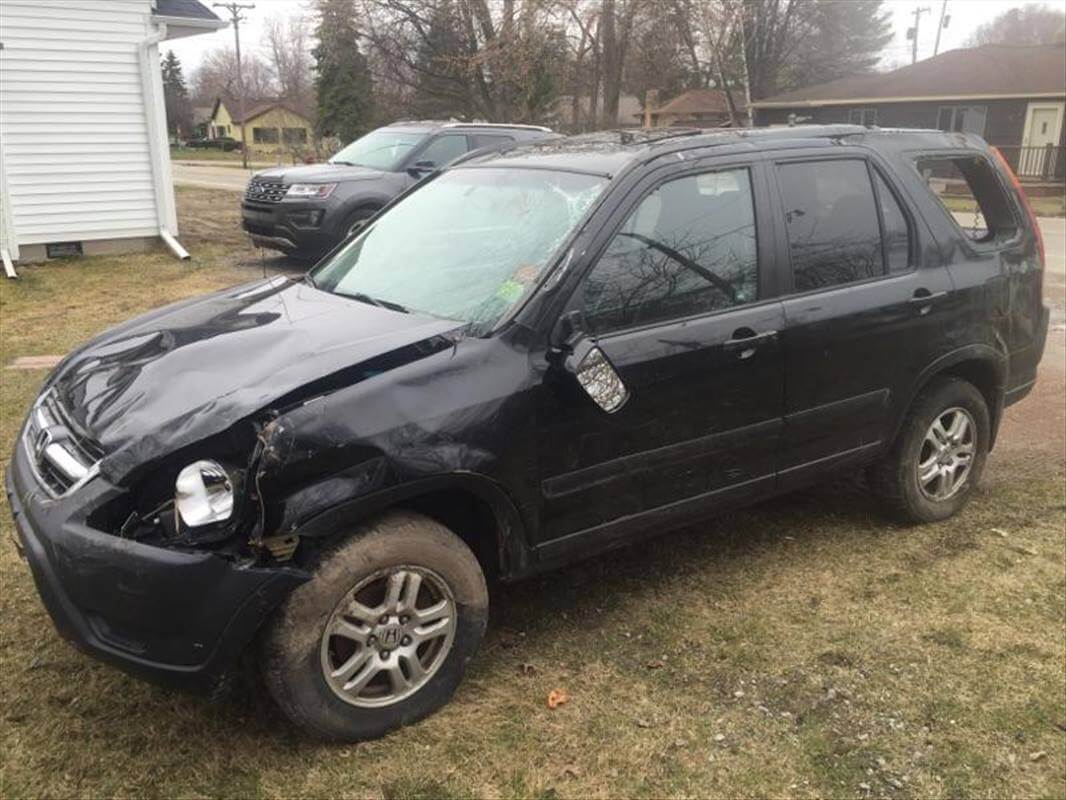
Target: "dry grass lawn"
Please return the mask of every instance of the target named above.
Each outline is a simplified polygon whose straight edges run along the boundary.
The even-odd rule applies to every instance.
[[[253,682],[227,703],[214,704],[147,686],[78,653],[56,635],[11,541],[9,510],[0,508],[0,794],[4,797],[667,797],[1065,797],[1066,793],[1066,530],[1063,333],[1053,333],[1035,395],[1010,410],[980,491],[963,515],[946,523],[905,529],[886,522],[851,479],[794,495],[516,586],[496,587],[488,639],[453,702],[431,719],[378,741],[347,747],[308,742],[285,722]],[[25,268],[21,280],[0,285],[1,366],[20,356],[64,353],[101,328],[162,303],[259,276],[259,262],[236,231],[236,195],[189,190],[179,192],[185,242],[197,260],[181,265],[161,251],[135,257],[103,258]],[[44,372],[0,370],[0,452],[8,453]],[[552,712],[544,701],[553,688],[565,689],[572,699]],[[1052,299],[1062,312],[1061,285]]]

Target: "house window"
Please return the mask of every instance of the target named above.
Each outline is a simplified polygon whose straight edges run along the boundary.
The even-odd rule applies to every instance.
[[[277,144],[279,140],[278,128],[267,128],[253,127],[253,142],[256,144]]]
[[[226,136],[229,134],[228,126],[224,125],[215,125],[214,128],[214,138]]]
[[[848,123],[855,124],[866,126],[873,126],[877,125],[877,108],[861,108],[859,109],[853,109],[849,110]]]
[[[282,128],[282,141],[287,145],[305,144],[307,141],[307,128]]]
[[[987,113],[987,106],[941,106],[938,110],[937,128],[943,131],[972,133],[980,136],[984,136]]]

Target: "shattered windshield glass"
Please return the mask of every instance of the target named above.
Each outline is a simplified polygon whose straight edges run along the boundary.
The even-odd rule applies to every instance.
[[[478,329],[488,329],[527,292],[568,234],[607,183],[605,177],[537,169],[474,168],[448,171],[402,200],[311,275],[316,287],[384,307],[473,323]]]

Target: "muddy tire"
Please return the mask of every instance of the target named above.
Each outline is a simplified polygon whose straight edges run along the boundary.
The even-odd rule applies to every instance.
[[[970,383],[957,378],[943,378],[935,380],[916,397],[889,453],[869,468],[867,475],[869,486],[889,514],[898,521],[909,523],[931,522],[945,519],[960,511],[969,499],[983,472],[990,443],[990,417],[986,401],[980,391]]]
[[[489,600],[483,572],[468,546],[439,522],[413,512],[397,511],[366,525],[320,555],[313,567],[313,578],[290,595],[272,620],[261,641],[261,661],[264,681],[280,708],[292,721],[319,738],[341,742],[374,738],[429,715],[450,699],[485,632]]]

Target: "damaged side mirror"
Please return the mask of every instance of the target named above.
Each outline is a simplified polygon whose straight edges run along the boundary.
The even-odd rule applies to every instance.
[[[563,357],[562,364],[565,370],[572,374],[585,393],[606,413],[615,413],[628,401],[629,393],[624,383],[605,354],[591,337],[584,333],[580,312],[573,311],[560,318],[553,336],[557,349]]]

